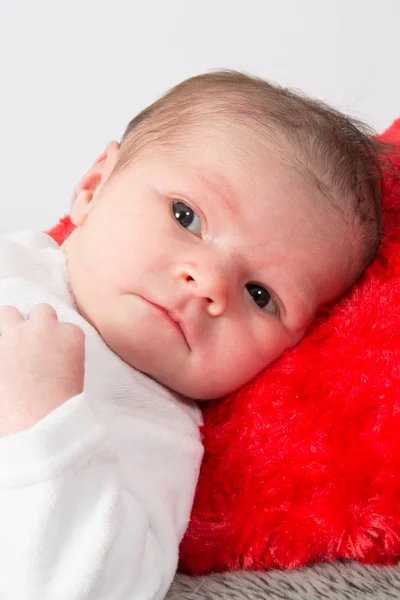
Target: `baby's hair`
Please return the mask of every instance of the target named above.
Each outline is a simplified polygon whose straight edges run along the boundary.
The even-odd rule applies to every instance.
[[[246,127],[252,141],[256,139],[272,147],[277,155],[307,179],[316,190],[343,215],[358,248],[360,274],[375,256],[382,239],[381,199],[383,184],[382,166],[385,149],[367,126],[323,103],[256,77],[233,71],[223,71],[201,75],[185,80],[140,113],[130,122],[122,138],[120,156],[115,171],[119,171],[135,157],[149,149],[154,152],[154,146],[173,147],[188,139],[188,132],[199,125],[209,124],[211,131],[217,131],[220,123],[228,120],[233,127]]]

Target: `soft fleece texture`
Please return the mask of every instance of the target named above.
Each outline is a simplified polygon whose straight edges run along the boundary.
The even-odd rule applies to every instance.
[[[203,405],[205,455],[190,525],[181,547],[181,570],[195,574],[231,569],[294,568],[311,562],[350,558],[366,562],[392,563],[400,559],[400,196],[400,181],[389,171],[385,179],[384,216],[384,240],[379,255],[359,282],[345,298],[317,322],[308,336],[252,382],[224,400]],[[50,232],[59,243],[71,232],[72,226],[67,216]],[[400,147],[400,119],[381,138]],[[400,155],[393,151],[393,163],[400,170]]]

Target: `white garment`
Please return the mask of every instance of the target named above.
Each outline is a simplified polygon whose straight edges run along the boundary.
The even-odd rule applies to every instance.
[[[66,402],[28,430],[0,438],[0,600],[147,600],[164,598],[176,570],[179,543],[187,526],[202,454],[202,447],[198,427],[201,423],[200,411],[193,403],[182,399],[126,364],[109,349],[98,334],[77,312],[68,285],[65,257],[53,240],[44,234],[28,232],[0,238],[0,305],[14,305],[26,316],[35,303],[50,303],[57,312],[60,321],[77,323],[85,332],[86,354],[84,392]]]

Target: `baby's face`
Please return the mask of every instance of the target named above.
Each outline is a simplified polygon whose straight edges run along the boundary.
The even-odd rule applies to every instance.
[[[194,143],[183,151],[159,153],[132,163],[109,179],[96,192],[87,207],[77,204],[71,216],[79,226],[64,245],[72,286],[80,311],[98,331],[110,348],[125,361],[176,392],[199,399],[217,398],[237,389],[300,340],[320,304],[339,294],[343,285],[341,266],[347,263],[341,242],[345,225],[332,222],[331,213],[317,214],[309,191],[296,176],[273,164],[251,162],[251,156],[238,155],[225,141]]]

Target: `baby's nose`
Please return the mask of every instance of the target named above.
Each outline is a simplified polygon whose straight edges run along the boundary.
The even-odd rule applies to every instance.
[[[202,266],[190,263],[187,263],[180,266],[177,270],[176,275],[176,279],[183,283],[192,295],[205,300],[205,308],[209,315],[214,317],[222,315],[226,309],[228,301],[228,280],[226,270],[222,266],[212,265],[204,265]]]

